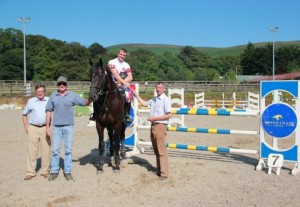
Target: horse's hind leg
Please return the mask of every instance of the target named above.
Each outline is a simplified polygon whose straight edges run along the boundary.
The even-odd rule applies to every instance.
[[[109,142],[110,140],[109,155],[110,157],[113,156],[114,150],[114,141],[113,137],[114,135],[113,130],[108,130]]]
[[[125,143],[125,135],[126,125],[124,124],[122,124],[122,129],[120,135],[121,145],[120,152],[122,160],[124,160],[126,157],[125,146],[124,141]]]
[[[124,142],[124,138],[122,141],[121,139],[121,143],[120,152],[121,158],[123,161],[126,157],[125,147]]]
[[[119,171],[120,169],[120,158],[119,151],[115,151],[114,156],[115,165],[113,169],[115,172],[116,170]]]
[[[109,142],[110,143],[109,146],[109,153],[108,166],[112,166],[112,157],[114,154],[114,143],[113,130],[109,129],[111,130],[108,130]]]

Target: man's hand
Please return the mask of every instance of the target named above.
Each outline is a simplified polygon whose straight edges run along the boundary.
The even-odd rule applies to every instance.
[[[50,138],[52,134],[52,132],[51,127],[47,126],[49,127],[46,126],[46,133]]]
[[[122,83],[118,82],[116,82],[116,84],[118,88],[122,86]]]
[[[84,106],[89,106],[92,101],[93,100],[89,97],[86,101],[86,105]]]

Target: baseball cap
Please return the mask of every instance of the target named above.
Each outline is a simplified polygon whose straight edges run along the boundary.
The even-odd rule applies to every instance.
[[[63,76],[60,76],[57,80],[57,84],[62,82],[67,83],[67,79]]]

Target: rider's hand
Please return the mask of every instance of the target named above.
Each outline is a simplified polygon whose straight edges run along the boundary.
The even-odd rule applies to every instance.
[[[123,85],[119,82],[116,83],[117,87],[121,87]]]

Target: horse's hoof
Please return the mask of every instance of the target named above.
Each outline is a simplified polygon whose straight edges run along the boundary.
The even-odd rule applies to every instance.
[[[121,158],[122,160],[126,159],[126,153],[124,152],[121,153]]]
[[[105,171],[101,170],[97,170],[96,172],[96,176],[97,175],[101,174]]]
[[[108,166],[111,167],[113,166],[111,159],[108,163]]]
[[[113,172],[116,173],[120,173],[120,169],[114,169]]]

